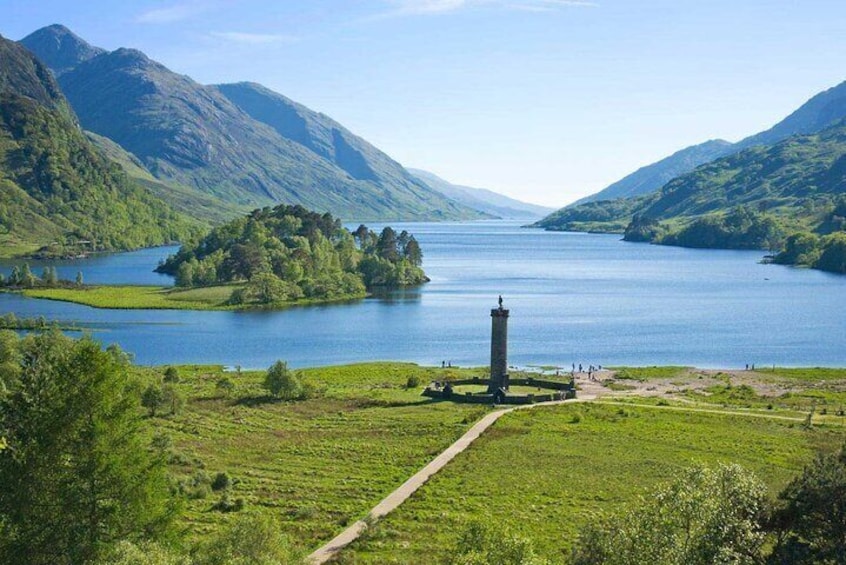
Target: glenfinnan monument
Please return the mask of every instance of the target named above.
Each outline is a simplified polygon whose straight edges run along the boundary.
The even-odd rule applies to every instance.
[[[498,299],[499,303],[499,307],[491,310],[492,324],[491,345],[490,378],[488,389],[488,394],[493,394],[502,389],[508,389],[509,385],[509,376],[507,370],[507,325],[509,314],[509,310],[503,308],[503,300],[501,294]]]

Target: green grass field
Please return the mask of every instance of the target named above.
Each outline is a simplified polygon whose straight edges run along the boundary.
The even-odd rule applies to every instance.
[[[260,387],[263,372],[224,373],[221,367],[179,367],[180,382],[175,385],[188,401],[178,416],[150,418],[154,428],[171,438],[171,469],[191,494],[182,521],[189,539],[200,539],[236,516],[211,509],[222,495],[208,491],[208,480],[223,471],[236,481],[229,494],[232,499],[243,498],[247,507],[268,509],[281,518],[285,531],[310,551],[340,532],[345,525],[365,516],[369,509],[456,439],[488,408],[432,401],[420,396],[424,383],[441,376],[443,371],[398,363],[377,363],[305,370],[303,377],[321,390],[319,398],[296,402],[273,402],[263,396],[267,393]],[[224,375],[234,383],[236,389],[226,397],[215,386]],[[161,378],[161,369],[138,369],[146,380]],[[421,386],[406,388],[409,376],[416,376]],[[472,371],[451,370],[472,377]]]
[[[7,234],[0,234],[0,258],[12,258],[26,255],[35,252],[39,247],[39,245],[32,243],[23,242]]]
[[[223,286],[184,290],[177,290],[167,287],[115,285],[116,286],[88,286],[77,289],[60,288],[30,289],[22,291],[25,296],[37,298],[78,303],[98,308],[127,309],[184,309],[207,310],[230,309],[225,303],[232,291],[232,287]]]
[[[805,429],[803,412],[790,407],[746,408],[747,399],[713,398],[712,402],[691,402],[684,391],[674,395],[549,406],[517,411],[502,418],[403,505],[337,558],[340,563],[437,563],[470,519],[492,520],[532,539],[542,554],[556,561],[569,551],[580,529],[601,513],[614,510],[693,463],[736,462],[756,472],[770,486],[773,495],[819,451],[837,448],[846,436],[842,419],[818,414],[811,429]],[[304,370],[301,375],[319,391],[315,399],[293,402],[271,401],[261,386],[263,372],[225,372],[218,366],[182,366],[176,389],[188,400],[178,415],[147,419],[155,432],[169,436],[170,469],[188,496],[180,523],[190,541],[201,541],[238,515],[214,509],[223,494],[209,489],[212,478],[223,471],[234,481],[227,494],[230,501],[243,499],[247,509],[262,508],[280,517],[283,531],[310,552],[358,519],[467,430],[491,408],[423,399],[421,389],[432,380],[459,379],[484,375],[485,369],[427,368],[405,363],[371,363]],[[818,375],[791,369],[783,376],[797,383],[792,395],[812,394],[821,383],[834,388],[846,386],[846,371]],[[140,376],[147,381],[161,380],[164,368],[136,368]],[[675,374],[678,368],[661,368],[642,374]],[[224,377],[235,386],[228,392],[216,385]]]
[[[533,539],[540,552],[557,563],[568,553],[578,532],[601,512],[612,511],[693,463],[736,462],[756,472],[775,494],[818,450],[839,447],[845,435],[841,426],[803,428],[799,422],[733,414],[689,413],[665,408],[604,405],[598,403],[536,408],[505,415],[473,445],[367,536],[341,555],[340,563],[435,563],[455,541],[468,519],[489,520]]]
[[[214,286],[184,289],[169,287],[120,285],[86,286],[82,288],[39,288],[22,290],[23,294],[29,297],[77,303],[97,308],[114,309],[173,309],[196,310],[241,310],[257,306],[235,306],[226,304],[233,290],[243,285],[238,283]],[[267,306],[275,309],[293,306],[323,303],[328,301],[307,299]],[[332,302],[360,299],[361,295],[333,299]]]

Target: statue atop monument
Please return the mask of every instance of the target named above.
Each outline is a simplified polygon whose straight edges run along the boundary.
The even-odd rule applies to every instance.
[[[498,299],[499,309],[502,310],[503,308],[503,300],[502,295],[499,295]]]

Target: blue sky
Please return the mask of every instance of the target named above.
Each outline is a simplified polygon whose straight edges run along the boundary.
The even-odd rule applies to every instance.
[[[0,0],[0,34],[16,40],[47,24],[62,23],[93,44],[109,49],[135,46],[168,67],[204,83],[257,81],[336,119],[407,166],[427,169],[453,182],[488,188],[528,201],[557,207],[596,191],[632,171],[688,145],[719,137],[733,141],[771,126],[816,93],[846,80],[846,4],[840,0],[595,0],[284,0],[62,1]]]

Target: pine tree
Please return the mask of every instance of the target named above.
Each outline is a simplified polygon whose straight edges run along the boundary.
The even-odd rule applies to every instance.
[[[0,398],[0,425],[8,447],[0,452],[0,521],[5,527],[0,542],[0,562],[30,564],[84,564],[93,562],[121,539],[136,541],[165,533],[171,514],[163,459],[147,446],[141,428],[138,391],[127,380],[128,357],[115,347],[104,351],[92,338],[73,340],[54,330],[4,345],[15,350],[15,369],[7,379],[8,393]]]

